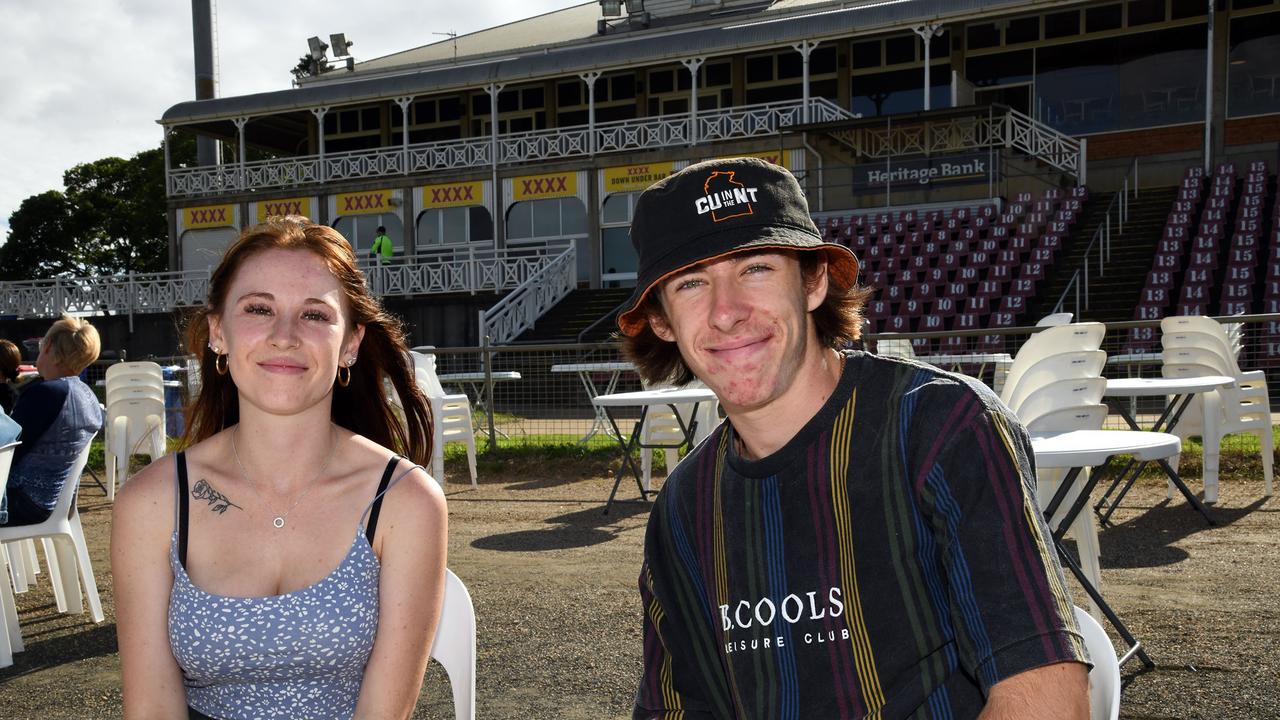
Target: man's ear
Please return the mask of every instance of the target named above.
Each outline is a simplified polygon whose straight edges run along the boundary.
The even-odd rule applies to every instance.
[[[807,311],[812,312],[822,305],[828,293],[830,276],[828,262],[824,259],[818,262],[812,274],[807,277],[802,278],[807,298]]]
[[[675,342],[675,335],[665,317],[659,312],[649,311],[646,316],[648,323],[653,332],[661,339],[670,342]]]

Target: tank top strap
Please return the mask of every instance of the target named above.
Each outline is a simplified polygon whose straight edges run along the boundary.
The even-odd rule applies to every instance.
[[[385,468],[375,496],[367,506],[361,518],[365,525],[365,534],[368,541],[372,546],[383,499],[386,492],[414,469],[421,466],[412,463],[398,475],[393,477],[399,461],[406,458],[397,454],[390,458]]]
[[[187,466],[185,460],[185,451],[180,451],[175,454],[176,480],[175,527],[177,531],[177,551],[179,563],[185,570],[188,539],[189,499]]]

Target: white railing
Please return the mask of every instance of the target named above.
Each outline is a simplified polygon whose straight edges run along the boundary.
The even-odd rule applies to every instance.
[[[129,275],[125,276],[63,278],[45,281],[0,282],[0,315],[23,317],[55,317],[64,312],[92,314],[100,313],[123,314],[166,312],[203,303],[208,295],[209,270]],[[395,258],[393,264],[377,267],[369,257],[359,261],[375,291],[384,296],[401,296],[469,292],[500,292],[521,286],[562,255],[565,248],[563,241],[495,250],[491,247],[463,246],[433,250]]]
[[[208,292],[208,271],[186,273],[180,272],[143,274],[130,274],[125,276],[61,278],[47,281],[0,282],[0,315],[12,315],[20,317],[55,317],[63,312],[74,313],[96,313],[107,311],[117,314],[131,314],[137,312],[160,312],[201,303]]]
[[[295,157],[209,167],[171,169],[166,172],[168,197],[191,197],[241,191],[282,188],[340,180],[374,178],[435,171],[487,167],[493,163],[492,138],[486,137],[431,142],[333,154]],[[687,115],[636,119],[596,124],[594,130],[586,125],[499,135],[497,141],[498,163],[514,163],[588,156],[592,154],[682,146],[698,141],[722,141],[774,134],[782,128],[803,123],[804,101],[787,101],[697,112],[693,120]],[[853,118],[852,114],[825,98],[809,99],[809,122],[826,122]]]
[[[980,113],[976,108],[973,114],[949,117],[923,118],[897,123],[890,116],[882,123],[832,131],[828,134],[851,148],[854,152],[869,159],[903,158],[915,155],[936,155],[1002,147],[1016,149],[1076,178],[1078,185],[1086,183],[1085,142],[1066,135],[1013,109],[1004,109],[1001,113]]]
[[[507,344],[533,325],[538,319],[576,287],[576,254],[574,246],[571,242],[562,252],[538,271],[527,278],[519,286],[488,310],[479,312],[479,335],[486,344]]]
[[[1004,146],[1018,149],[1075,178],[1080,186],[1087,182],[1087,166],[1084,153],[1084,141],[1067,135],[1016,110],[1009,109],[1003,119]]]
[[[1075,271],[1056,303],[1053,312],[1071,311],[1078,320],[1081,316],[1081,310],[1089,310],[1090,302],[1089,295],[1091,268],[1096,262],[1098,277],[1105,277],[1106,262],[1110,260],[1113,225],[1116,234],[1124,234],[1124,224],[1128,222],[1130,201],[1138,195],[1138,174],[1137,158],[1134,158],[1124,179],[1121,190],[1112,197],[1102,221],[1095,231],[1081,261],[1080,267]]]

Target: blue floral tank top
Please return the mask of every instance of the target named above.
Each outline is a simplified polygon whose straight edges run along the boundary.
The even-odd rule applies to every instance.
[[[188,706],[206,716],[227,720],[266,718],[350,718],[354,713],[366,665],[373,646],[378,624],[380,566],[362,523],[348,552],[336,569],[313,585],[285,594],[265,597],[228,597],[205,592],[193,584],[180,557],[179,529],[172,534],[169,557],[174,579],[170,597],[168,628],[171,650],[183,672]],[[377,497],[381,499],[397,458],[389,464]],[[185,458],[178,459],[181,486],[185,485]],[[186,517],[180,508],[179,528]],[[369,524],[376,524],[376,508]]]

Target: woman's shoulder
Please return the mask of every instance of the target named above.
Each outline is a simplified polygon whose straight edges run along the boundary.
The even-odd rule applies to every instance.
[[[137,473],[129,477],[128,482],[123,483],[116,496],[112,517],[117,519],[124,518],[131,522],[161,522],[167,525],[171,520],[176,490],[175,480],[179,460],[176,453],[170,453],[152,462]]]

